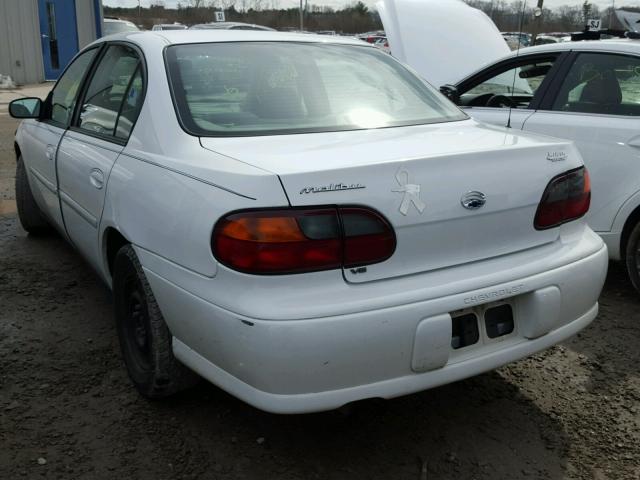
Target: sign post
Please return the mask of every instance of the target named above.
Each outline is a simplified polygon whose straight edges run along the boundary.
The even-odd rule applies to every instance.
[[[224,11],[216,11],[215,14],[215,21],[218,22],[225,22],[225,15]]]

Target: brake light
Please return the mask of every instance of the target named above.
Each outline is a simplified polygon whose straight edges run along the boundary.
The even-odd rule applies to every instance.
[[[233,213],[220,219],[215,226],[212,237],[212,250],[215,257],[226,266],[242,272],[256,274],[286,274],[362,266],[384,261],[393,254],[396,244],[395,235],[392,228],[386,219],[373,210],[361,207],[319,207],[307,208],[252,210]]]
[[[534,225],[537,230],[552,228],[584,216],[589,211],[591,192],[589,173],[585,167],[581,167],[564,173],[551,180],[544,192],[535,217]]]

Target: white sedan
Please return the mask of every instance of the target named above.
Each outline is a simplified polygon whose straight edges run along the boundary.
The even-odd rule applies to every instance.
[[[74,58],[46,100],[22,99],[10,104],[11,115],[24,119],[16,134],[18,212],[24,229],[36,235],[53,226],[74,245],[113,290],[116,320],[124,359],[132,381],[144,396],[163,397],[192,384],[196,373],[258,408],[283,413],[327,410],[361,399],[405,395],[481,373],[548,347],[575,334],[594,320],[607,268],[607,247],[583,220],[590,203],[589,175],[572,143],[479,125],[393,58],[364,42],[337,37],[237,31],[126,33],[91,44]]]

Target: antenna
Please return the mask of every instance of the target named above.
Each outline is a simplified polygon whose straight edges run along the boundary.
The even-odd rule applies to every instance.
[[[522,9],[519,22],[518,37],[518,42],[516,56],[516,60],[519,56],[519,53],[521,45],[522,36],[522,31],[524,16],[526,9],[526,0],[523,0]],[[513,94],[515,89],[516,75],[518,68],[517,66],[514,70],[512,87],[511,92],[511,101],[509,107],[508,120],[506,128],[511,128],[511,120],[513,105]],[[539,0],[539,4],[541,4],[543,0]]]

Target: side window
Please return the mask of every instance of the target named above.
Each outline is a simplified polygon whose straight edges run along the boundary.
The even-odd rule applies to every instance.
[[[89,84],[83,100],[78,126],[79,128],[93,133],[111,137],[115,136],[126,139],[132,124],[129,120],[129,129],[125,128],[127,123],[126,118],[119,122],[119,117],[121,108],[131,115],[130,105],[126,106],[130,100],[129,95],[133,94],[134,107],[138,106],[137,101],[141,96],[141,76],[138,82],[139,86],[137,98],[132,85],[140,66],[140,60],[136,52],[132,48],[121,45],[113,45],[108,47],[97,68]],[[118,122],[122,125],[120,133],[116,134],[116,126]]]
[[[552,109],[558,111],[633,116],[640,116],[640,58],[622,55],[599,53],[583,53],[578,56],[565,79],[554,102]]]
[[[130,83],[129,88],[125,96],[117,122],[115,134],[117,138],[128,139],[139,112],[142,103],[144,86],[143,81],[141,64],[139,65]]]
[[[86,73],[98,49],[94,48],[81,54],[73,61],[60,78],[52,92],[51,97],[50,114],[49,116],[52,121],[66,127],[72,115],[74,109],[79,88]]]
[[[461,102],[463,106],[504,107],[528,108],[535,94],[555,62],[555,58],[531,60],[514,67],[509,68],[474,86],[465,92],[461,92]]]

